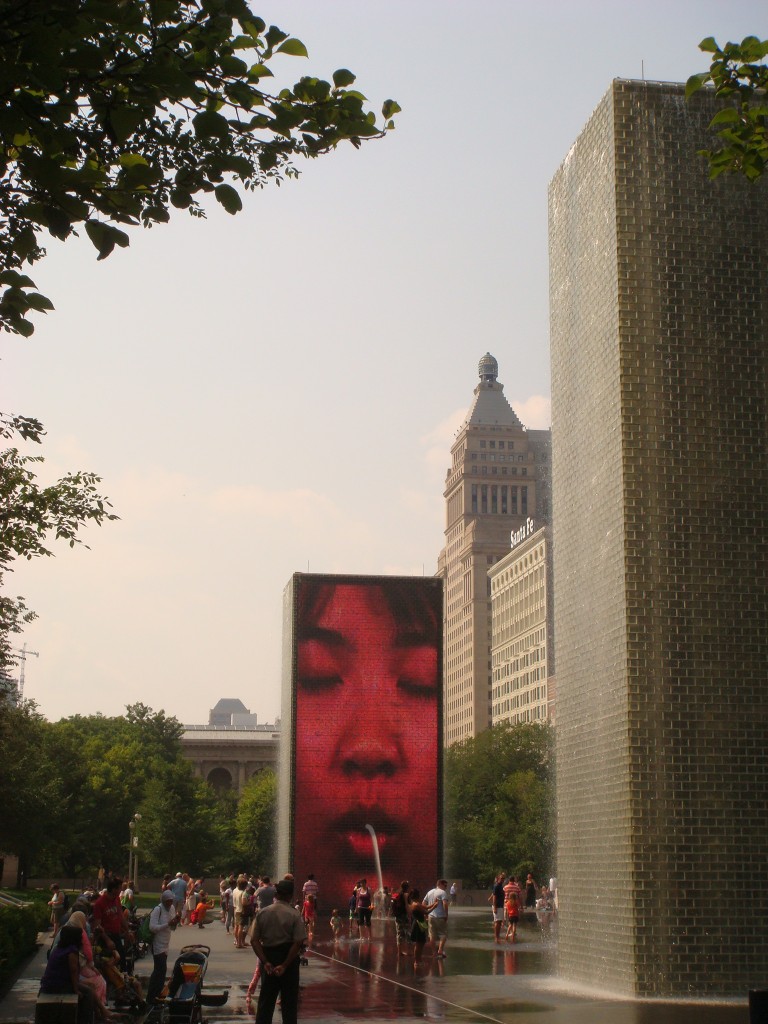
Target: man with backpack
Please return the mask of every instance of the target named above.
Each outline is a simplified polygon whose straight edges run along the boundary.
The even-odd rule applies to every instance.
[[[149,928],[152,938],[152,948],[154,963],[152,974],[149,981],[147,995],[147,1004],[151,1007],[164,986],[167,970],[167,959],[171,933],[177,926],[178,920],[174,906],[174,893],[169,889],[162,891],[160,903],[152,911],[149,918]]]

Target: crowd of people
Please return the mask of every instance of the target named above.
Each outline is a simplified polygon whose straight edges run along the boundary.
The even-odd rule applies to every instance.
[[[457,888],[442,878],[424,895],[406,879],[395,892],[385,887],[373,889],[363,877],[352,887],[347,908],[322,908],[319,882],[311,873],[299,891],[291,874],[273,882],[268,876],[233,872],[218,879],[218,916],[236,949],[252,948],[258,958],[245,999],[249,1011],[261,980],[257,1024],[269,1024],[277,996],[282,997],[283,1021],[291,1023],[293,993],[285,988],[298,985],[298,967],[304,948],[311,947],[318,933],[336,943],[347,937],[369,942],[373,917],[393,919],[397,956],[412,958],[415,967],[422,963],[428,947],[433,957],[446,958],[449,908],[456,902]],[[172,931],[186,927],[205,928],[217,905],[205,888],[205,880],[181,872],[163,877],[160,901],[150,913],[144,929],[154,960],[145,998],[131,968],[141,924],[136,916],[136,894],[130,882],[115,878],[107,879],[102,890],[86,889],[69,907],[69,898],[54,884],[50,904],[53,941],[41,987],[42,992],[75,992],[90,1003],[99,1021],[110,1021],[107,994],[114,996],[116,1006],[130,1002],[142,1009],[163,1001],[167,993],[168,953]],[[498,872],[490,896],[495,943],[516,942],[519,921],[525,912],[535,914],[542,931],[548,930],[556,909],[556,900],[547,884],[540,887],[529,873],[522,884],[516,876]]]

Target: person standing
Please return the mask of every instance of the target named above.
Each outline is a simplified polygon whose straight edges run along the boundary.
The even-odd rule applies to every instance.
[[[125,953],[125,938],[133,939],[127,923],[124,917],[120,899],[121,881],[119,877],[113,877],[108,883],[106,889],[93,904],[93,924],[96,935],[101,937],[107,942],[107,948],[112,947],[117,950],[120,961],[120,969],[125,972],[127,968]]]
[[[435,957],[442,958],[446,956],[444,949],[447,937],[447,926],[449,899],[447,889],[447,880],[439,879],[436,887],[429,891],[424,900],[424,904],[430,908],[428,916],[429,939],[433,944]]]
[[[504,920],[504,906],[505,898],[504,887],[505,875],[501,871],[496,877],[492,892],[490,901],[492,905],[494,928],[494,940],[497,944],[501,942],[500,933],[502,924]]]
[[[367,883],[367,879],[362,879],[356,889],[356,908],[358,920],[358,929],[360,938],[364,939],[363,929],[367,929],[367,936],[369,940],[371,936],[372,904],[372,895]]]
[[[150,915],[149,928],[152,935],[152,949],[154,964],[147,991],[147,1002],[151,1009],[155,1000],[162,990],[165,981],[167,970],[167,960],[171,931],[175,930],[178,920],[174,904],[174,893],[169,889],[162,891],[160,903],[152,911]]]
[[[408,897],[410,889],[410,883],[405,879],[401,884],[399,891],[392,900],[392,908],[395,924],[397,951],[399,955],[409,956],[410,928],[408,905]]]
[[[179,871],[173,880],[169,881],[167,888],[173,895],[173,900],[177,918],[180,922],[182,911],[186,898],[187,884]]]
[[[244,917],[244,905],[250,905],[250,899],[247,893],[247,884],[245,876],[241,875],[238,879],[237,885],[233,891],[232,901],[234,914],[234,944],[236,948],[245,948]]]
[[[283,879],[275,885],[276,897],[274,902],[260,911],[255,918],[252,931],[251,945],[262,966],[262,979],[256,1014],[256,1024],[271,1024],[278,995],[281,1001],[282,1024],[297,1024],[299,981],[299,955],[303,944],[306,940],[306,931],[300,913],[290,905],[294,890],[293,882]]]
[[[51,887],[52,897],[48,904],[51,909],[51,915],[50,922],[53,929],[53,936],[55,938],[61,926],[62,917],[66,908],[64,893],[63,895],[58,884],[54,883]]]

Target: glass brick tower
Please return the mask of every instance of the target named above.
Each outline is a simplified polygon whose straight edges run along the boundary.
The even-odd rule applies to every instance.
[[[711,180],[698,150],[713,145],[707,125],[719,106],[705,90],[686,104],[683,85],[615,80],[559,169],[550,186],[554,604],[557,681],[559,968],[570,979],[636,996],[742,995],[768,978],[768,309],[768,177],[754,186],[734,177]]]

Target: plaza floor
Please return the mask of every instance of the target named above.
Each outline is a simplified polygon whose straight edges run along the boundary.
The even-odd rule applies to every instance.
[[[570,992],[555,976],[555,940],[544,940],[534,927],[523,928],[517,945],[494,945],[488,911],[456,907],[451,914],[445,960],[426,957],[423,965],[415,968],[411,960],[396,955],[392,922],[375,921],[370,942],[346,937],[335,944],[327,938],[327,925],[322,921],[306,967],[302,967],[300,1019],[318,1024],[344,1024],[351,1021],[386,1022],[396,1019],[421,1024],[426,1020],[448,1024],[628,1024],[747,1024],[749,1017],[746,1000],[712,1003],[631,1002]],[[205,1010],[205,1024],[243,1024],[249,1013],[245,997],[255,964],[253,951],[235,949],[231,938],[217,919],[201,930],[187,927],[173,935],[169,959],[171,965],[183,944],[203,941],[211,950],[205,988],[229,990],[226,1006]],[[45,960],[44,945],[0,1003],[0,1023],[19,1024],[33,1020],[35,999]],[[145,958],[137,965],[144,982],[151,969],[151,960]],[[275,1015],[275,1024],[280,1024],[279,1010]]]

